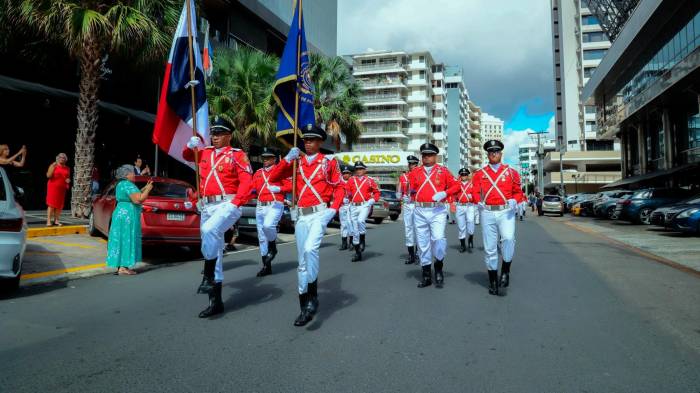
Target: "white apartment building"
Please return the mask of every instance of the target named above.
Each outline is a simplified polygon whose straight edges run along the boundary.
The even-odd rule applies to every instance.
[[[471,100],[467,102],[468,112],[468,128],[469,132],[468,147],[469,145],[468,154],[462,157],[469,162],[469,169],[472,173],[481,168],[484,161],[482,155],[482,145],[481,126],[482,112],[480,107]]]
[[[555,83],[554,87],[556,104],[555,125],[557,149],[566,152],[596,151],[598,155],[606,156],[605,163],[617,162],[604,167],[608,181],[616,181],[615,176],[609,174],[616,172],[615,165],[619,166],[621,159],[619,144],[612,139],[600,139],[597,133],[595,106],[586,106],[581,99],[581,94],[585,85],[593,74],[611,45],[598,20],[588,7],[587,0],[551,0],[553,44],[553,56]],[[582,170],[587,171],[588,167],[572,164],[568,171]],[[561,185],[554,181],[544,186],[551,189],[557,188]],[[544,170],[558,172],[560,167],[552,165]],[[560,179],[558,173],[547,178]],[[601,176],[587,176],[598,179],[604,177],[601,172]],[[564,185],[568,192],[569,186],[565,180]],[[597,182],[592,188],[598,187]]]
[[[444,163],[446,155],[446,139],[442,131],[447,127],[447,108],[445,104],[445,97],[443,65],[435,62],[430,52],[378,51],[351,55],[354,78],[358,81],[363,91],[362,100],[365,110],[360,120],[364,129],[359,142],[352,146],[352,152],[340,154],[341,160],[351,163],[356,159],[362,159],[368,167],[368,172],[384,187],[393,188],[397,181],[398,174],[408,166],[405,159],[409,154],[417,155],[421,144],[428,142],[436,144],[441,151],[437,162]]]
[[[536,174],[539,169],[537,153],[538,147],[537,143],[532,142],[522,144],[518,147],[519,151],[519,172],[521,176],[521,180],[523,185],[530,183],[536,185]],[[550,140],[542,141],[542,152],[545,154],[556,150],[556,140]],[[529,192],[534,190],[526,190]]]
[[[503,130],[504,126],[504,121],[485,112],[481,114],[481,137],[483,142],[494,139],[503,142],[504,138]],[[485,163],[489,161],[486,153],[480,145],[480,153],[482,156],[482,161]],[[508,149],[510,147],[507,146],[504,148]]]
[[[445,67],[445,80],[446,96],[448,111],[448,125],[444,132],[447,138],[446,151],[446,165],[451,172],[456,176],[460,168],[470,167],[470,158],[469,142],[470,138],[469,125],[469,95],[464,83],[462,67],[450,66]]]

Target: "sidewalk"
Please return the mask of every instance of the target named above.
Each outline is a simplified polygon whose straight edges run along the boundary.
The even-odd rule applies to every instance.
[[[700,273],[700,238],[669,231],[663,228],[647,225],[635,225],[622,221],[615,221],[581,217],[566,216],[562,218],[550,218],[584,232],[607,238],[621,245],[634,248],[660,262],[680,269],[690,271],[696,274]]]

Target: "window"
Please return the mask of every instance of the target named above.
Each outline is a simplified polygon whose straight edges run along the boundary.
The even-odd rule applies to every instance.
[[[596,107],[594,106],[585,106],[585,113],[588,114],[595,114],[596,112]]]
[[[423,70],[422,69],[419,73],[420,79],[424,79],[426,74],[427,73]]]
[[[596,67],[585,67],[583,73],[585,78],[590,78],[593,74],[594,71]]]
[[[419,55],[419,62],[424,62],[425,60],[425,56],[421,55],[420,57]]]
[[[583,33],[582,34],[582,42],[586,43],[591,42],[600,42],[607,41],[607,38],[603,32],[585,32]]]
[[[598,19],[596,16],[590,15],[586,15],[588,16],[582,16],[581,20],[583,25],[596,25],[600,24]]]
[[[583,55],[583,59],[586,60],[597,60],[602,59],[605,55],[607,51],[607,49],[597,49],[593,50],[584,50]]]

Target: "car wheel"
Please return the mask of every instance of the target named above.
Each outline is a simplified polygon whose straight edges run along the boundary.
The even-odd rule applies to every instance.
[[[92,211],[89,216],[88,228],[88,232],[90,236],[96,237],[100,235],[99,231],[96,228],[94,222],[94,214]]]
[[[14,292],[18,290],[19,288],[21,273],[17,277],[8,279],[4,279],[0,280],[0,293],[5,294],[9,294]]]
[[[648,208],[643,208],[640,210],[639,217],[639,222],[643,224],[648,225],[650,224],[650,219],[652,211],[652,209]]]
[[[611,220],[614,219],[615,212],[615,208],[612,207],[608,209],[606,213],[606,217]]]
[[[382,218],[374,218],[374,223],[376,224],[380,224],[382,223],[384,219]]]
[[[390,218],[392,221],[396,221],[397,220],[399,216],[398,214],[393,214],[395,215],[391,215]]]

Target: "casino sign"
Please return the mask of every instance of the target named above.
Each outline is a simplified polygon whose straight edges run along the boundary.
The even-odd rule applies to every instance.
[[[373,167],[400,167],[402,168],[407,166],[407,157],[412,153],[400,151],[374,151],[370,152],[343,152],[335,154],[334,157],[342,163],[351,165],[357,161],[361,161],[370,168]]]

